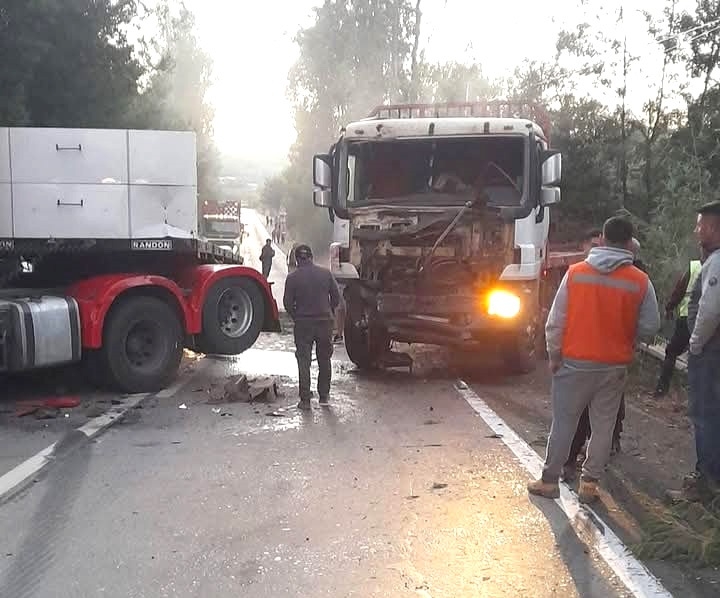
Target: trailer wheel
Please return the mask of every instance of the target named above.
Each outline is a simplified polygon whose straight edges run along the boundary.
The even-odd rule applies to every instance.
[[[183,329],[179,318],[174,309],[161,299],[144,296],[134,296],[120,301],[111,311],[105,324],[103,348],[101,354],[104,369],[115,386],[128,393],[151,392],[159,390],[167,386],[177,374],[183,353]]]
[[[202,313],[202,330],[199,336],[198,346],[205,353],[228,355],[238,354],[248,349],[255,343],[262,329],[265,316],[265,301],[261,290],[252,280],[241,278],[229,278],[220,281],[213,286],[206,297]]]

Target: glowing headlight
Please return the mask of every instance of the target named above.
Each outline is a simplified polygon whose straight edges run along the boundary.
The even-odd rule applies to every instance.
[[[502,290],[495,290],[490,293],[488,299],[488,315],[508,319],[513,318],[518,315],[521,305],[521,301],[518,296],[510,292]]]

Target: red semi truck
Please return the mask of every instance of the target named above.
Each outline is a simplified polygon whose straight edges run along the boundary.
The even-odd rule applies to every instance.
[[[168,385],[178,371],[184,347],[208,353],[234,355],[251,347],[261,331],[279,331],[278,309],[268,285],[258,271],[241,265],[240,256],[197,238],[197,191],[195,135],[184,132],[69,129],[0,128],[0,375],[86,360],[91,366],[89,371],[123,392],[151,392]]]

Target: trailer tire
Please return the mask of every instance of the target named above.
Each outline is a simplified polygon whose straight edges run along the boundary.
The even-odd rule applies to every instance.
[[[104,330],[104,339],[101,357],[102,366],[114,386],[128,393],[153,392],[164,388],[171,383],[177,374],[183,354],[183,328],[179,317],[173,307],[161,299],[147,296],[133,296],[119,301],[111,310],[107,318]]]
[[[234,355],[241,353],[250,348],[258,338],[262,329],[265,317],[265,301],[261,290],[256,283],[246,278],[227,278],[216,283],[207,294],[202,311],[202,330],[198,338],[198,346],[201,351],[211,354]]]

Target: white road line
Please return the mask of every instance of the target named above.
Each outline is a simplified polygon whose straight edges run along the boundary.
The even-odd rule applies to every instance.
[[[16,492],[20,490],[30,482],[51,460],[57,443],[54,443],[49,446],[0,477],[0,504]]]
[[[561,484],[561,497],[556,501],[568,518],[573,528],[585,535],[589,530],[592,545],[632,594],[638,598],[673,598],[671,594],[651,572],[631,554],[627,548],[604,521],[590,508],[580,504],[576,496],[565,484]],[[542,471],[543,461],[535,451],[511,429],[501,417],[496,413],[463,381],[458,381],[456,390],[478,414],[495,434],[499,435],[506,446],[512,451],[523,466],[534,477],[539,477]]]
[[[120,420],[130,411],[151,395],[161,399],[167,399],[173,396],[186,385],[190,383],[194,377],[204,370],[208,366],[208,361],[201,361],[196,369],[190,376],[155,394],[148,393],[123,396],[122,403],[115,405],[105,413],[82,426],[78,431],[84,434],[88,439],[92,439]],[[58,443],[55,442],[20,464],[2,476],[0,476],[0,505],[4,502],[30,484],[35,477],[47,466],[53,461],[55,449]]]

